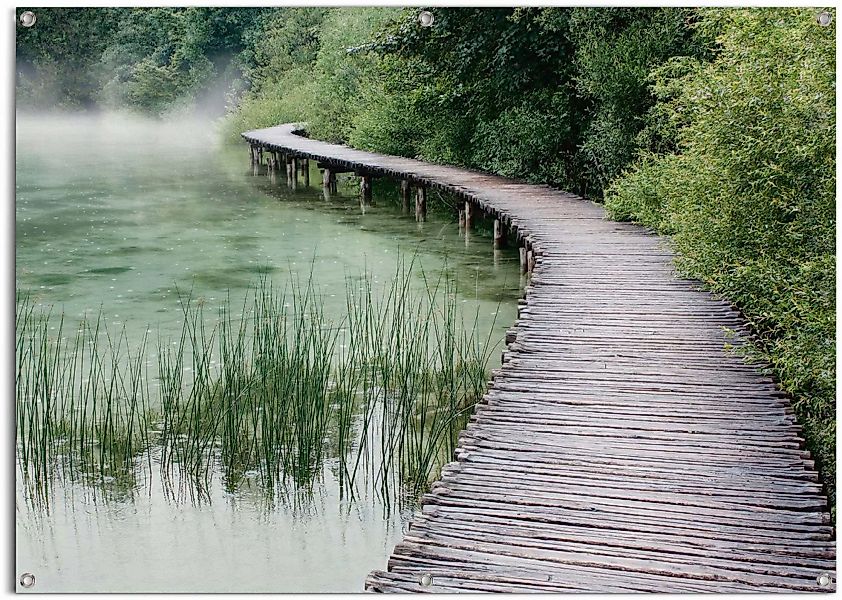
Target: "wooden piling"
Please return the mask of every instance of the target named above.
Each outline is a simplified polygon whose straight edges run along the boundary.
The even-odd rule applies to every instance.
[[[458,224],[460,233],[464,230],[465,224],[465,212],[463,208],[458,209]]]
[[[310,176],[309,159],[302,159],[301,164],[302,162],[302,170],[303,182],[305,187],[309,187],[310,183]]]
[[[295,190],[297,187],[297,177],[295,171],[295,158],[289,155],[287,157],[286,169],[287,177],[287,184],[291,189]]]
[[[335,172],[328,168],[324,168],[322,171],[322,182],[324,190],[328,194],[337,192],[337,187],[336,176]]]
[[[371,176],[365,174],[361,176],[360,185],[360,193],[361,201],[367,204],[371,204],[372,194],[372,183]]]
[[[493,249],[500,249],[503,245],[504,240],[503,229],[500,219],[494,219],[493,240]]]
[[[425,223],[427,214],[427,190],[423,185],[419,185],[416,190],[416,221]]]
[[[527,272],[532,273],[534,269],[535,263],[535,259],[533,250],[527,250]]]
[[[464,218],[466,231],[471,229],[472,223],[472,205],[470,201],[466,199],[465,206],[464,210],[465,214]]]
[[[527,249],[523,246],[519,247],[519,254],[520,270],[521,274],[527,273],[528,269],[527,253]]]
[[[410,184],[408,180],[405,179],[401,180],[400,190],[402,209],[404,213],[409,213],[410,199]]]

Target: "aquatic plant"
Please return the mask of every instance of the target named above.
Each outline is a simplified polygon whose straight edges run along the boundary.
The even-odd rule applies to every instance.
[[[64,315],[55,315],[50,308],[39,307],[25,294],[17,297],[16,330],[16,417],[19,462],[24,468],[25,480],[30,491],[43,498],[49,490],[49,485],[56,475],[107,481],[132,479],[131,471],[136,457],[149,445],[148,433],[150,420],[148,379],[145,364],[146,333],[132,351],[123,328],[116,337],[106,329],[100,315],[93,321],[83,320],[73,335],[67,335]]]
[[[411,498],[422,492],[453,453],[455,439],[484,390],[491,353],[493,326],[481,336],[476,313],[471,321],[460,308],[454,276],[445,269],[431,280],[415,262],[399,259],[392,282],[377,292],[370,274],[346,278],[346,314],[329,320],[312,273],[303,281],[293,273],[281,290],[264,276],[249,290],[239,311],[232,311],[230,298],[223,303],[215,320],[207,318],[203,304],[182,293],[182,328],[175,338],[159,335],[156,354],[157,372],[150,379],[146,334],[131,348],[124,328],[114,337],[101,317],[82,321],[74,336],[65,336],[65,317],[37,304],[27,295],[18,296],[16,324],[16,391],[18,462],[30,498],[45,502],[52,482],[65,478],[97,486],[117,480],[134,487],[138,471],[157,472],[168,487],[175,477],[189,481],[199,497],[206,497],[212,477],[220,473],[226,490],[236,491],[246,478],[257,478],[269,499],[289,489],[306,490],[319,478],[326,459],[334,459],[342,491],[353,499],[364,485],[390,503],[393,498]]]

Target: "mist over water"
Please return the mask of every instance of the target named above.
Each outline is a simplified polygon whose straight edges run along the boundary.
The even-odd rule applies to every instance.
[[[513,321],[520,283],[515,255],[506,252],[493,261],[490,238],[475,234],[466,244],[452,216],[430,213],[427,223],[417,224],[412,215],[402,215],[393,184],[376,180],[373,205],[361,210],[353,181],[341,182],[338,196],[325,200],[314,164],[309,188],[289,189],[283,180],[252,174],[245,145],[220,145],[214,121],[194,116],[158,121],[120,114],[70,115],[18,114],[16,138],[16,288],[31,293],[36,302],[64,312],[69,322],[102,312],[109,327],[126,329],[130,341],[151,327],[152,338],[178,334],[185,291],[208,306],[208,318],[215,318],[216,306],[230,296],[232,307],[241,306],[248,287],[263,275],[282,287],[292,274],[313,275],[329,315],[344,311],[346,278],[369,272],[377,287],[391,282],[398,254],[413,255],[426,272],[435,273],[446,265],[457,274],[461,303],[469,315],[476,311],[486,331],[493,322],[497,341]],[[268,505],[255,481],[230,492],[216,476],[206,497],[198,498],[187,487],[168,490],[156,477],[140,480],[135,489],[94,490],[73,482],[53,488],[49,514],[28,506],[17,478],[17,570],[36,573],[39,591],[359,591],[368,570],[383,567],[411,509],[387,511],[379,498],[341,499],[332,463],[327,462],[311,494],[295,492]]]

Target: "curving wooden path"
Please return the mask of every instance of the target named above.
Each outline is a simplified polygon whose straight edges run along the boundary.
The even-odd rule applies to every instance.
[[[365,584],[371,591],[664,592],[835,591],[835,538],[820,485],[788,400],[771,379],[724,348],[746,335],[739,314],[728,304],[699,289],[696,282],[675,279],[671,254],[657,237],[636,226],[606,220],[601,206],[561,191],[466,170],[355,150],[297,136],[290,124],[242,134],[251,144],[292,156],[314,159],[335,169],[407,179],[413,184],[447,189],[503,220],[536,255],[536,264],[503,363],[468,428],[461,435],[456,461],[447,465],[389,560],[387,571],[372,571]]]

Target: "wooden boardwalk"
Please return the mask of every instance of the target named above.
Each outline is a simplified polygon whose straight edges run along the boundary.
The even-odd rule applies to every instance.
[[[599,205],[551,188],[414,160],[359,151],[296,136],[291,124],[242,134],[251,144],[292,156],[314,159],[332,169],[406,179],[415,185],[448,189],[501,220],[535,253],[535,266],[501,367],[467,429],[461,435],[457,456],[424,500],[403,541],[395,547],[386,571],[372,571],[365,584],[370,591],[666,592],[835,591],[835,537],[823,494],[789,402],[770,378],[724,349],[727,344],[739,344],[744,328],[738,312],[689,281],[676,279],[663,240],[634,225],[608,221]]]

